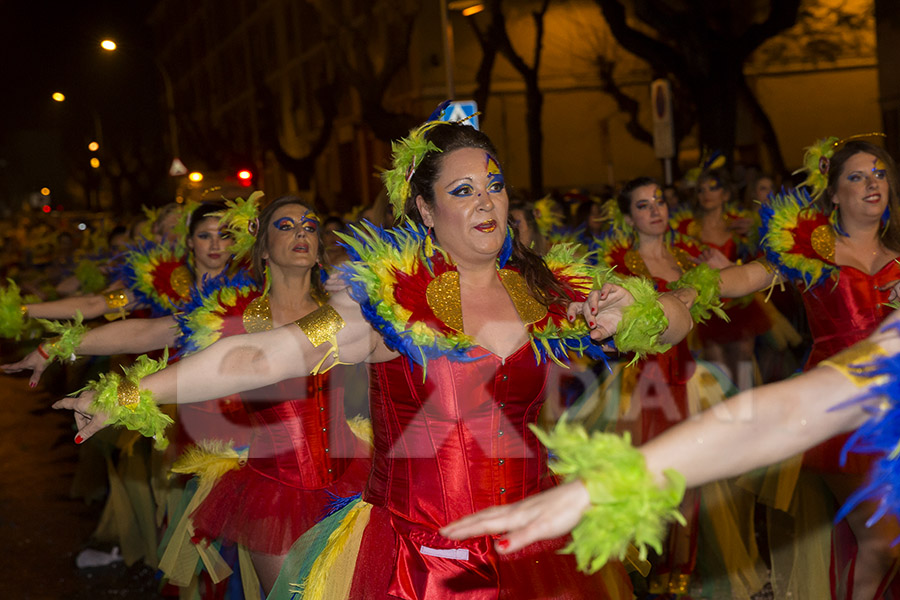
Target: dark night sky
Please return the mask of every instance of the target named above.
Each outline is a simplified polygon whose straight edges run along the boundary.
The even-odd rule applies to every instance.
[[[4,132],[24,126],[34,127],[43,124],[50,93],[58,89],[66,93],[73,103],[89,107],[93,110],[119,112],[126,107],[117,106],[119,100],[132,100],[140,97],[141,78],[150,78],[149,86],[155,94],[157,84],[153,67],[142,51],[136,55],[126,54],[124,49],[129,40],[135,40],[145,49],[150,49],[151,40],[146,18],[154,2],[149,0],[132,0],[72,2],[0,0],[0,37],[4,90],[0,97]],[[107,36],[116,38],[123,51],[116,55],[103,53],[98,46],[100,40]]]
[[[152,60],[152,35],[146,20],[156,0],[18,1],[0,0],[0,71],[3,83],[0,93],[0,204],[17,207],[22,196],[44,185],[60,190],[73,165],[87,164],[86,142],[94,137],[97,121],[101,124],[105,152],[112,152],[129,144],[161,144],[161,78]],[[117,52],[109,53],[99,49],[99,42],[106,37],[114,38],[120,46]],[[49,97],[55,91],[66,93],[67,101],[61,105]]]

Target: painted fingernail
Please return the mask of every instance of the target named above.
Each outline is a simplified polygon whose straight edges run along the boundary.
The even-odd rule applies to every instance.
[[[570,315],[569,314],[568,319],[570,322],[574,322],[575,318],[574,316]]]
[[[29,386],[30,388],[34,388],[36,386],[36,382],[29,382]]]
[[[593,328],[595,326],[595,322],[593,321],[589,321],[589,327]]]
[[[596,308],[591,308],[591,314],[596,314],[597,311]]]
[[[509,540],[505,538],[499,538],[496,543],[499,549],[505,550],[509,545]]]
[[[84,438],[79,434],[80,435],[76,435],[75,440],[74,440],[76,444],[81,444],[84,440]]]

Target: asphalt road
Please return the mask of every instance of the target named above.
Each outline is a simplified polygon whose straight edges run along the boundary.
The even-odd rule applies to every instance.
[[[0,560],[0,598],[14,600],[160,599],[154,571],[141,564],[127,567],[120,562],[112,566],[78,569],[74,559],[85,547],[109,551],[110,547],[90,539],[102,509],[102,501],[89,502],[71,497],[73,479],[78,461],[79,448],[72,442],[74,435],[71,415],[50,410],[51,403],[67,390],[62,373],[57,369],[45,375],[45,379],[36,390],[29,390],[26,377],[0,375],[0,520],[0,541],[3,551]],[[0,347],[0,363],[11,362],[13,350],[8,343]]]

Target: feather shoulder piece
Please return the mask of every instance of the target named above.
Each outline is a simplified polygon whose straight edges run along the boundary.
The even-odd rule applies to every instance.
[[[352,235],[341,235],[352,260],[341,267],[344,278],[350,283],[350,294],[360,305],[363,315],[375,329],[381,333],[387,345],[424,367],[429,359],[446,356],[452,360],[472,360],[466,353],[475,346],[474,340],[463,332],[458,272],[449,257],[438,247],[429,259],[422,250],[426,230],[410,223],[402,228],[385,230],[368,223],[352,228]],[[498,268],[498,274],[530,335],[537,362],[549,359],[559,361],[570,351],[602,357],[599,347],[590,341],[588,327],[582,323],[569,324],[565,311],[568,301],[583,301],[592,288],[597,269],[577,255],[578,245],[556,243],[545,258],[546,264],[558,280],[569,287],[571,296],[562,303],[546,306],[532,295],[523,276],[514,267]]]
[[[189,297],[193,281],[193,276],[187,264],[187,255],[167,244],[149,243],[133,248],[124,255],[121,271],[121,278],[140,303],[148,305],[151,309],[153,316],[165,316],[178,311],[180,307]]]
[[[760,209],[762,224],[760,231],[761,245],[769,262],[777,267],[784,277],[791,279],[801,279],[809,289],[839,274],[839,270],[834,261],[835,232],[827,216],[815,206],[807,192],[795,190],[788,192],[783,190],[767,205]]]
[[[232,276],[205,279],[201,285],[194,287],[190,298],[176,318],[179,331],[178,345],[181,349],[179,355],[188,355],[203,349],[223,337],[239,334],[247,333],[249,329],[260,330],[254,326],[268,315],[261,315],[254,302],[263,296],[259,287],[244,271]]]

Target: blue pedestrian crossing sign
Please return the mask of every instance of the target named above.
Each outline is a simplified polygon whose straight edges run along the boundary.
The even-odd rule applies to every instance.
[[[477,102],[471,101],[455,101],[450,103],[440,115],[439,120],[452,122],[465,120],[466,123],[479,130]]]

